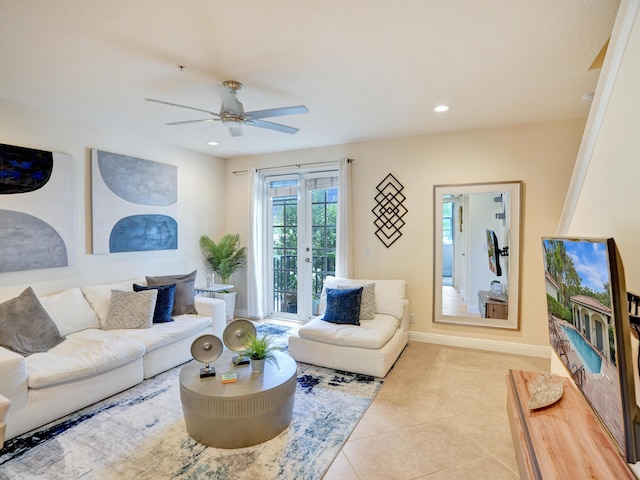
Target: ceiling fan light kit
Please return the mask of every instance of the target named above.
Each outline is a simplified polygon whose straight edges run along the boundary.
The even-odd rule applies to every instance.
[[[176,125],[203,122],[219,121],[228,128],[233,137],[242,135],[242,125],[248,125],[294,135],[299,129],[289,126],[263,120],[263,118],[308,113],[307,107],[302,105],[245,112],[243,105],[237,98],[237,94],[242,88],[242,84],[234,80],[228,80],[223,83],[224,90],[221,107],[219,113],[207,110],[150,98],[144,99],[148,101],[207,113],[214,118],[182,121],[166,123],[169,125]]]

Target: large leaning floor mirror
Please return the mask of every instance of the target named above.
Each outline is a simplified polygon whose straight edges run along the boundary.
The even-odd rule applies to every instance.
[[[511,329],[519,329],[519,291],[520,239],[521,182],[434,185],[434,322]]]

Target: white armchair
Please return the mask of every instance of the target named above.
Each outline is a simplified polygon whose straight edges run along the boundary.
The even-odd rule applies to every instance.
[[[384,378],[407,344],[409,335],[409,302],[405,297],[406,285],[405,280],[357,280],[328,276],[325,281],[320,301],[320,314],[326,313],[326,288],[349,288],[371,284],[375,284],[375,313],[372,319],[361,320],[359,325],[329,323],[318,316],[305,324],[289,337],[289,354],[298,361],[340,370]]]

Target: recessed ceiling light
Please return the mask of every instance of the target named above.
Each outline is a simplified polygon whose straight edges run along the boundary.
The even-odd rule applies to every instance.
[[[439,105],[433,108],[434,111],[439,113],[448,111],[450,108],[450,106],[448,105]]]
[[[209,145],[214,146],[218,145],[218,142],[214,141],[210,141],[206,143]]]

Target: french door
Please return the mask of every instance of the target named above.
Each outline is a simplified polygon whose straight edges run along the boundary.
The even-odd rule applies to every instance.
[[[267,265],[267,315],[271,317],[292,319],[305,321],[318,313],[318,304],[324,280],[327,275],[335,275],[338,198],[338,170],[327,170],[265,177],[267,200],[267,230],[266,235]]]

